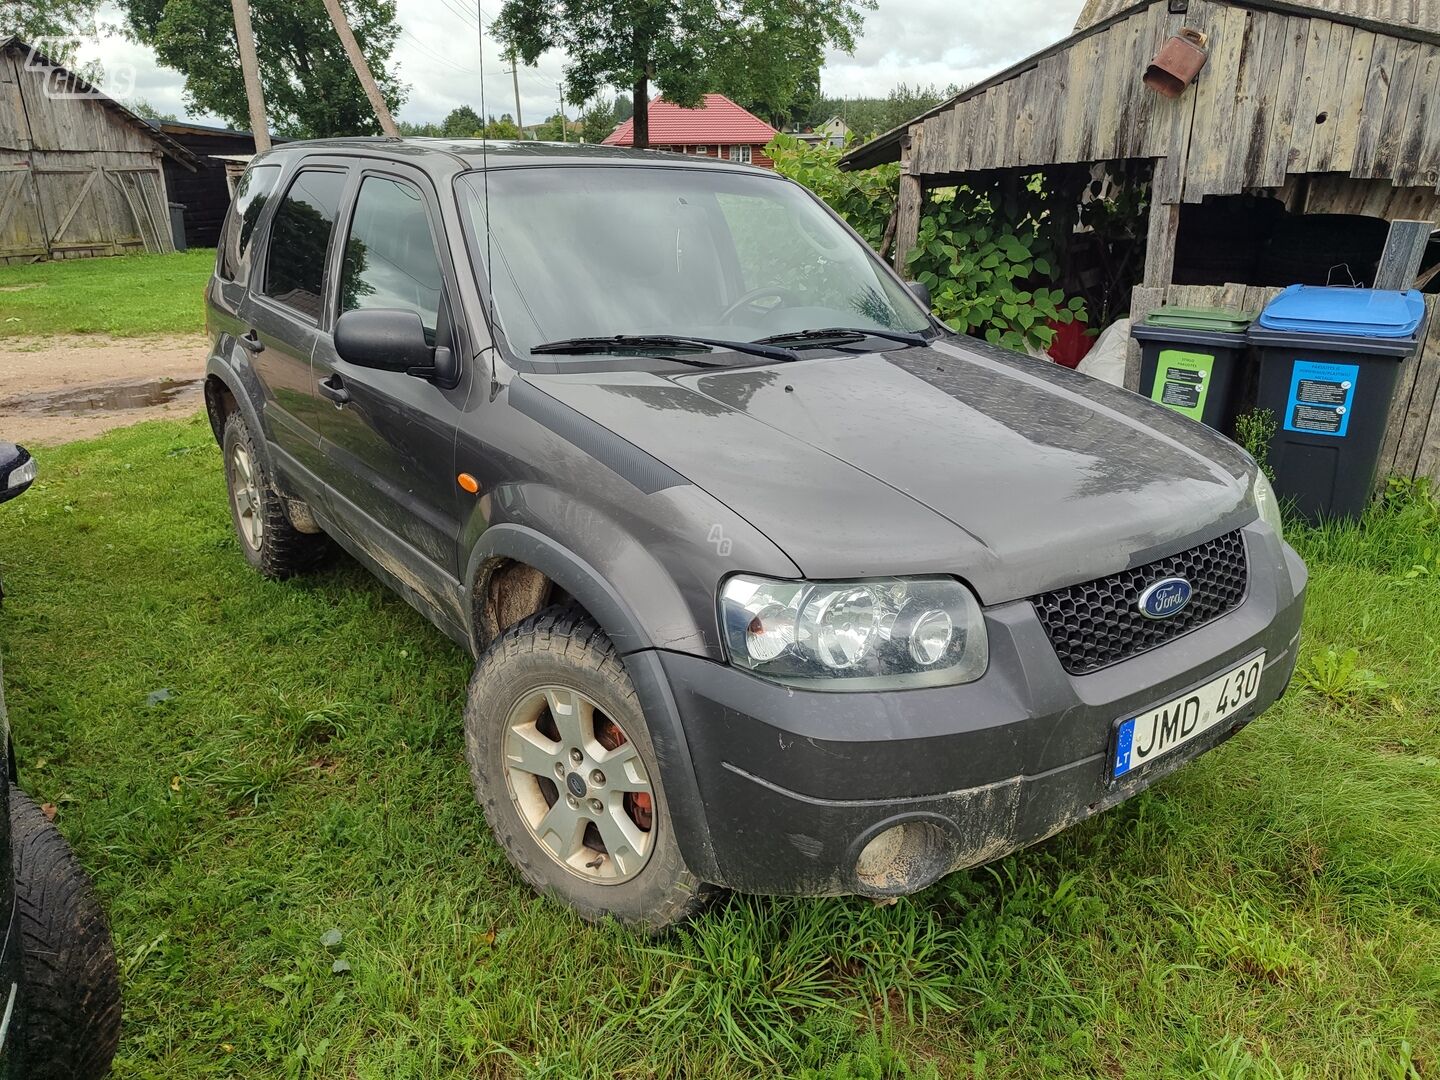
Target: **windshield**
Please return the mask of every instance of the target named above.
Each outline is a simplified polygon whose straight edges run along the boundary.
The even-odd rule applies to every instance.
[[[872,253],[800,188],[772,177],[709,169],[578,166],[495,170],[488,177],[490,239],[486,245],[485,178],[480,173],[461,177],[460,190],[484,261],[488,245],[498,318],[511,345],[522,358],[538,345],[574,338],[620,335],[675,335],[749,341],[780,334],[837,326],[916,331],[929,327],[927,315],[905,288],[884,271]]]

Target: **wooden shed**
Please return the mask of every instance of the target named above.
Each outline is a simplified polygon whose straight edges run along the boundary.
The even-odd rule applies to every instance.
[[[194,156],[115,100],[14,37],[0,41],[0,264],[118,254],[136,251],[173,252],[162,160],[168,157],[191,169],[196,165]]]
[[[227,166],[230,161],[247,160],[256,153],[252,132],[179,121],[152,121],[151,125],[196,156],[195,168],[173,157],[167,157],[163,165],[170,201],[184,206],[183,216],[185,241],[189,247],[215,247],[231,200],[231,188],[227,180]],[[272,135],[272,142],[278,145],[288,140]]]
[[[1226,199],[1276,202],[1291,220],[1319,214],[1377,218],[1383,246],[1384,223],[1403,219],[1434,223],[1440,211],[1440,4],[1432,0],[1090,0],[1073,35],[952,97],[926,114],[848,153],[841,164],[852,169],[903,161],[896,239],[898,262],[913,247],[927,190],[1041,173],[1077,203],[1096,176],[1142,176],[1148,185],[1148,223],[1129,308],[1136,318],[1164,303],[1262,305],[1282,284],[1189,264],[1177,285],[1177,243],[1183,219]],[[1440,478],[1440,320],[1432,318],[1421,354],[1405,366],[1381,470]],[[1141,83],[1146,67],[1165,42],[1186,27],[1207,35],[1209,60],[1193,85],[1177,98],[1163,97]],[[1315,271],[1349,274],[1348,268],[1320,266]],[[1133,355],[1127,385],[1139,381]],[[1241,232],[1238,243],[1259,243]]]

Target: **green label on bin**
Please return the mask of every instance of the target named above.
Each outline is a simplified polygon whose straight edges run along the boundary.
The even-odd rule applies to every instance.
[[[1213,354],[1196,353],[1167,349],[1160,352],[1151,395],[1152,400],[1196,421],[1202,420],[1212,376],[1214,360]]]

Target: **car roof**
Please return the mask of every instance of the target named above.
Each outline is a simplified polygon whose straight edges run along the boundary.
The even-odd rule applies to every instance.
[[[685,155],[669,152],[597,145],[522,141],[415,137],[397,138],[375,137],[350,137],[285,143],[255,157],[254,161],[292,159],[297,156],[332,153],[404,161],[435,174],[448,175],[461,172],[541,165],[591,165],[707,168],[774,175],[772,171],[709,157]]]

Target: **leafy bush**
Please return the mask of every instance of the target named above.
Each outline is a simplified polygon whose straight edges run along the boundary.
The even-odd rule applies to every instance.
[[[952,328],[1014,349],[1047,348],[1056,336],[1049,322],[1065,324],[1086,317],[1084,300],[1067,297],[1054,285],[1057,280],[1055,220],[1048,211],[1046,194],[1038,177],[1019,190],[1003,193],[998,189],[941,189],[923,211],[917,244],[904,268],[910,276],[931,288],[933,312]],[[879,250],[898,200],[900,166],[892,163],[862,172],[846,172],[838,168],[843,149],[826,146],[812,147],[791,136],[779,135],[766,149],[781,174],[809,188],[838,213],[874,248]]]
[[[1050,322],[1065,324],[1085,317],[1085,302],[1079,297],[1069,299],[1054,285],[1058,278],[1053,221],[1045,210],[1045,196],[1037,181],[1008,196],[995,189],[979,190],[966,187],[937,192],[922,217],[917,243],[907,259],[908,274],[930,288],[934,313],[958,332],[980,336],[993,343],[1020,350],[1030,346],[1046,349],[1056,336]]]
[[[1255,460],[1272,484],[1276,479],[1276,474],[1269,462],[1270,447],[1278,428],[1274,412],[1269,409],[1256,409],[1238,416],[1235,421],[1236,440]]]
[[[899,163],[894,163],[863,171],[841,171],[838,162],[844,151],[839,147],[811,146],[792,136],[779,134],[766,149],[778,172],[810,189],[840,215],[876,250],[880,250],[886,228],[898,200]]]

